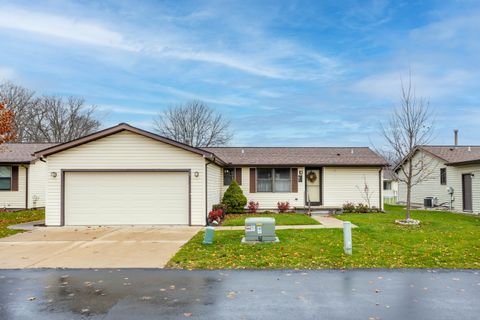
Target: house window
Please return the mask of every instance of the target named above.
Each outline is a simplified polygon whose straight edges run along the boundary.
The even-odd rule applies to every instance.
[[[12,170],[11,166],[0,166],[0,190],[11,190]]]
[[[447,183],[447,175],[446,168],[441,168],[440,171],[440,184],[442,185],[446,185]]]
[[[228,168],[224,169],[224,183],[223,181],[224,186],[229,186],[231,183],[235,178],[235,169],[233,168]]]
[[[291,179],[291,168],[257,168],[257,192],[291,192],[291,188],[292,184]]]
[[[383,181],[383,189],[386,190],[391,190],[391,181]]]

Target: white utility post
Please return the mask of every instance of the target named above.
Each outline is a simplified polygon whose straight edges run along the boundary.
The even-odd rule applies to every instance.
[[[351,222],[347,221],[344,221],[343,225],[344,235],[344,250],[345,254],[352,255],[352,239],[351,226]]]

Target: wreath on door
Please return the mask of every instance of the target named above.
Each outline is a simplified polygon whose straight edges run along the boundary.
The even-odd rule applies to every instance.
[[[307,178],[310,183],[314,183],[317,179],[317,176],[315,172],[314,171],[310,171],[307,176]]]

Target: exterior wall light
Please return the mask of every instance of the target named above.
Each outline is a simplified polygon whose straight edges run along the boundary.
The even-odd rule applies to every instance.
[[[57,172],[51,172],[50,174],[52,178],[56,178],[57,176]]]
[[[194,175],[197,179],[199,177],[199,173],[200,172],[196,171],[195,170]]]

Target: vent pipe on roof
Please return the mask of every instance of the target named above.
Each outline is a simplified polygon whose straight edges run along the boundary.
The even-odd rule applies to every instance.
[[[458,129],[454,129],[454,145],[457,146],[458,144]]]
[[[468,152],[471,152],[471,146],[468,147]]]

